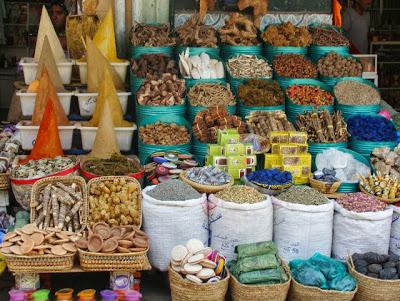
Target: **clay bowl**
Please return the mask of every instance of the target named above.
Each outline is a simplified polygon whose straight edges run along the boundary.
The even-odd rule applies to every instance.
[[[111,253],[115,251],[118,247],[118,242],[116,238],[112,238],[105,241],[101,250],[104,253]]]
[[[109,238],[111,235],[111,229],[109,225],[103,222],[99,222],[95,224],[94,224],[92,228],[93,232],[96,234],[100,235],[104,240]]]
[[[88,250],[91,252],[97,253],[102,249],[103,245],[103,239],[100,235],[96,234],[92,234],[94,235],[89,236],[88,241]]]

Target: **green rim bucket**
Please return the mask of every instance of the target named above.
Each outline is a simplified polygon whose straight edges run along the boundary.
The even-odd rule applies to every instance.
[[[229,58],[231,56],[235,54],[241,54],[258,55],[262,55],[262,45],[260,44],[261,45],[249,46],[241,46],[225,45],[221,45],[221,57],[225,60]]]
[[[311,45],[308,49],[308,55],[311,59],[312,61],[316,62],[322,57],[326,55],[331,52],[334,52],[339,54],[340,55],[348,55],[349,53],[349,47],[347,46],[325,46]]]
[[[296,54],[307,55],[307,47],[290,47],[292,46],[286,47],[278,47],[267,44],[265,44],[264,47],[264,56],[271,62],[272,62],[275,56],[281,54]]]
[[[202,106],[191,106],[188,100],[188,111],[187,109],[189,120],[192,124],[197,114],[198,113],[207,109],[208,109],[208,107]],[[236,113],[236,105],[232,105],[234,106],[225,106],[225,107],[230,115],[235,115]]]
[[[132,46],[131,44],[130,49],[130,55],[131,59],[136,59],[140,58],[141,55],[146,54],[164,54],[170,56],[172,56],[174,52],[174,46],[154,47],[136,46]]]
[[[209,144],[200,142],[198,139],[194,138],[193,137],[193,141],[192,146],[193,152],[198,162],[202,165],[204,165],[205,157],[207,155],[208,149],[208,145]]]
[[[239,101],[238,104],[238,112],[239,116],[243,119],[247,117],[251,112],[258,111],[279,111],[279,110],[284,112],[285,110],[285,104],[280,105],[276,106],[247,106],[243,104],[243,103]]]
[[[186,110],[186,105],[185,103],[180,105],[168,106],[151,106],[141,105],[136,102],[136,121],[139,122],[143,119],[153,116],[173,115],[179,116],[183,118],[185,118]]]
[[[178,46],[175,48],[176,52],[176,57],[178,58],[181,53],[185,51],[186,51],[187,48],[189,48],[189,56],[199,55],[202,53],[206,53],[210,55],[211,56],[215,56],[219,57],[220,55],[220,50],[217,46],[217,48],[203,47],[192,47],[182,46]]]

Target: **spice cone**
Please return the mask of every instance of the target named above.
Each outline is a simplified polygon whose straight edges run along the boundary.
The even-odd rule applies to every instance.
[[[53,86],[56,90],[57,92],[61,92],[65,91],[64,87],[61,80],[55,60],[52,53],[50,44],[47,36],[45,36],[41,54],[40,56],[38,70],[36,75],[36,79],[40,80],[40,78],[43,72],[44,67],[46,67],[48,74],[51,79]]]
[[[54,58],[56,62],[65,61],[65,55],[63,49],[53,26],[50,18],[45,7],[43,5],[37,38],[36,43],[35,54],[34,58],[37,63],[40,59],[40,54],[41,56],[45,35],[48,38]]]
[[[110,63],[99,50],[91,39],[88,37],[86,38],[87,56],[87,67],[88,65],[87,80],[88,92],[97,92],[101,81],[103,76],[104,70],[107,69],[111,75],[115,88],[122,91],[124,90],[124,83]]]
[[[112,78],[108,69],[104,69],[103,74],[103,78],[101,82],[99,87],[95,110],[92,119],[88,123],[89,126],[93,126],[95,127],[99,126],[101,116],[105,106],[106,101],[108,102],[109,108],[111,112],[112,119],[114,127],[130,127],[133,125],[127,121],[123,120],[123,111],[117,95],[117,92],[113,83]]]
[[[68,119],[62,107],[58,97],[55,89],[50,78],[46,67],[44,67],[41,75],[39,85],[39,89],[36,97],[34,110],[32,118],[32,124],[37,125],[41,124],[42,118],[44,116],[44,112],[46,104],[49,99],[53,104],[53,109],[56,120],[58,125],[68,125]]]

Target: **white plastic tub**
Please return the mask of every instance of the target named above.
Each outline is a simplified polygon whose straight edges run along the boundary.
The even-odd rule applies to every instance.
[[[22,112],[23,116],[32,116],[34,110],[36,95],[37,93],[26,92],[28,91],[24,89],[23,89],[16,92],[16,95],[20,97],[21,105]],[[69,115],[71,102],[71,99],[74,94],[74,92],[60,92],[56,94],[58,95],[58,97],[66,115]]]
[[[127,73],[128,67],[130,65],[129,60],[125,62],[115,63],[111,62],[111,66],[113,66],[117,73],[123,81],[125,81]],[[79,67],[80,81],[83,84],[87,84],[87,62],[78,62],[77,60],[76,64]]]
[[[95,109],[98,93],[97,93],[78,92],[74,94],[76,95],[78,99],[80,115],[83,116],[92,116],[95,110]],[[123,111],[123,114],[126,114],[128,101],[128,98],[131,94],[131,92],[117,92],[117,95]]]
[[[23,150],[32,150],[34,144],[36,139],[39,128],[39,126],[31,125],[31,121],[21,121],[16,125],[16,129],[19,131],[19,135]],[[77,126],[71,122],[71,125],[65,126],[58,126],[59,134],[63,150],[68,150],[72,148],[73,131]]]
[[[118,143],[121,151],[129,151],[131,148],[133,136],[134,131],[137,130],[136,124],[131,127],[114,127],[116,134]],[[88,151],[92,150],[92,149],[97,131],[98,127],[93,127],[79,126],[78,128],[80,129],[82,141],[82,146],[83,150]]]
[[[34,62],[34,58],[25,58],[21,58],[19,64],[22,66],[24,75],[25,84],[28,85],[36,78],[36,76],[38,68],[38,62]],[[57,63],[57,67],[63,84],[70,84],[71,82],[72,71],[72,67],[75,61],[67,59],[65,62],[61,62]]]

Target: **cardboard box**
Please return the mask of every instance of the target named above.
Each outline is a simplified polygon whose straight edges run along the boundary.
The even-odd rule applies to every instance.
[[[301,176],[304,177],[309,177],[311,173],[311,164],[309,165],[305,165],[301,166]]]
[[[210,165],[218,167],[223,167],[228,165],[228,161],[226,156],[208,156],[207,159],[207,165]]]
[[[248,155],[252,155],[254,153],[254,149],[252,144],[245,144],[245,154]]]
[[[240,136],[237,130],[238,129],[227,129],[225,130],[219,130],[217,136],[217,144],[223,146],[226,144],[229,144],[240,143]]]
[[[289,143],[302,144],[307,144],[308,136],[306,132],[292,131],[290,131],[288,132],[289,136]]]
[[[296,144],[297,146],[297,153],[300,154],[304,154],[308,153],[308,144]]]
[[[221,146],[217,144],[209,144],[208,147],[208,155],[213,156],[220,156],[224,154],[223,151],[223,146]]]
[[[244,168],[228,168],[227,171],[230,176],[234,179],[236,180],[239,179],[247,174],[247,170],[246,167]]]
[[[297,185],[304,185],[309,183],[309,177],[295,177],[294,180],[294,184]]]
[[[249,155],[251,156],[246,156],[246,165],[252,166],[256,166],[257,164],[257,156],[255,155]]]
[[[274,168],[272,166],[278,166],[282,165],[282,156],[274,154],[265,154],[264,167],[266,169]]]
[[[293,178],[300,177],[302,176],[301,171],[302,173],[302,170],[300,166],[289,166],[283,165],[283,170],[286,171],[290,172],[291,173]]]
[[[271,150],[272,154],[285,155],[292,155],[297,154],[298,149],[297,145],[293,144],[272,144],[271,146]]]
[[[238,155],[234,156],[228,156],[227,159],[227,164],[228,168],[245,168],[247,165],[247,160],[246,156],[242,155]]]
[[[307,165],[311,166],[311,163],[312,159],[311,154],[301,154],[297,155],[282,155],[282,165],[297,166],[303,165]]]
[[[287,132],[275,131],[273,131],[269,133],[269,137],[270,143],[289,143],[289,133]]]
[[[236,143],[234,144],[228,143],[224,145],[223,150],[223,154],[226,156],[245,155],[246,153],[246,148],[244,144],[242,143]]]

